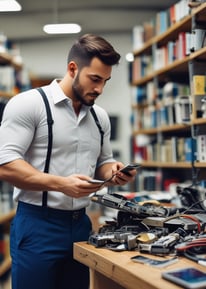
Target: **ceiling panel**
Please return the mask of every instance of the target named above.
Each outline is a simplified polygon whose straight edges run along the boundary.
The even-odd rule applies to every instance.
[[[45,34],[42,30],[42,25],[50,23],[57,22],[61,23],[66,22],[77,22],[82,25],[82,33],[86,33],[90,32],[97,33],[117,33],[121,32],[132,33],[132,27],[150,19],[159,11],[167,8],[179,1],[165,0],[148,1],[144,0],[91,0],[37,0],[33,1],[29,0],[19,0],[19,2],[23,8],[21,12],[0,13],[0,31],[6,35],[12,40],[24,40],[33,38],[52,37]]]

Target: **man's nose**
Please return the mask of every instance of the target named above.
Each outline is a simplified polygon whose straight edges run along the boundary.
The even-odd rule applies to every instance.
[[[95,92],[99,94],[100,94],[104,91],[103,90],[104,85],[100,84],[95,87]]]

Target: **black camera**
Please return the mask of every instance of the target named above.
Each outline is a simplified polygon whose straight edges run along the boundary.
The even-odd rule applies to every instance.
[[[201,194],[202,195],[199,189],[191,187],[187,187],[183,188],[184,187],[177,186],[177,193],[179,196],[181,203],[184,207],[189,208],[191,207],[192,209],[205,210],[205,208],[203,203],[204,199],[203,201]]]

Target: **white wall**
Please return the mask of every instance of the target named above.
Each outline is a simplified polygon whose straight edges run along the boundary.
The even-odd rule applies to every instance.
[[[101,106],[106,109],[109,114],[114,115],[118,115],[120,122],[117,141],[112,142],[113,149],[120,151],[121,155],[120,160],[127,164],[130,160],[130,135],[131,137],[130,118],[131,107],[130,100],[130,88],[128,82],[128,64],[125,59],[126,54],[132,50],[131,35],[127,34],[117,35],[101,35],[109,41],[122,56],[120,64],[114,67],[113,70],[112,79],[107,84],[102,95],[98,99],[97,103]],[[69,50],[75,39],[75,36],[65,38],[58,38],[46,40],[33,40],[30,42],[23,42],[18,44],[23,58],[24,63],[31,73],[39,77],[62,77],[66,71],[67,55]]]

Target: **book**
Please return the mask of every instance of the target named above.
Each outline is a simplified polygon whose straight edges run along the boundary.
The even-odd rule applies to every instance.
[[[191,107],[191,101],[189,96],[178,96],[175,100],[175,113],[176,123],[182,124],[180,123],[186,123],[190,121]]]
[[[200,162],[206,162],[206,135],[198,135],[197,138],[197,160]]]
[[[141,48],[142,48],[142,47],[144,43],[144,29],[142,25],[138,25],[133,28],[133,50],[137,50]]]
[[[185,138],[185,161],[190,162],[192,162],[196,160],[196,139],[189,137],[187,138]]]
[[[193,75],[193,87],[194,95],[204,95],[205,93],[205,75]]]
[[[171,138],[171,145],[172,151],[171,149],[172,153],[172,162],[176,163],[178,161],[178,157],[177,144],[178,137],[174,136]]]
[[[184,142],[185,142],[183,137],[179,138],[177,140],[177,161],[182,162],[186,161],[185,160],[185,146]]]

